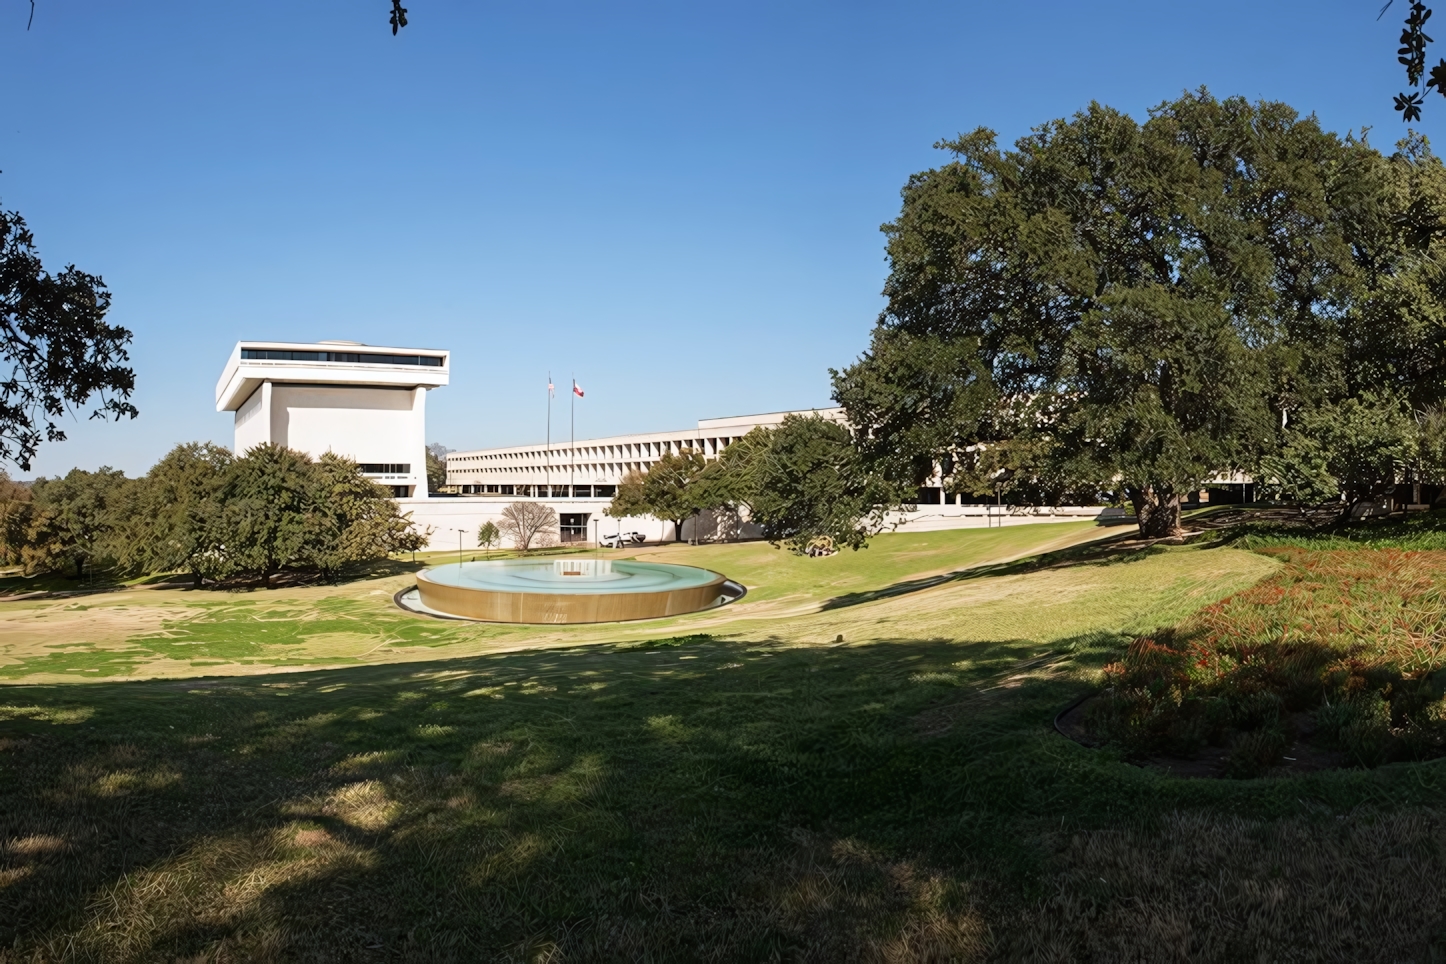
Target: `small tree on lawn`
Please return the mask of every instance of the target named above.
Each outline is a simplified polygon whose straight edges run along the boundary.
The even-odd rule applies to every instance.
[[[413,527],[409,514],[402,515],[387,489],[364,476],[355,461],[327,452],[310,467],[310,487],[306,515],[306,537],[300,558],[331,579],[344,566],[423,548],[427,543],[429,533],[419,533]]]
[[[103,467],[94,473],[74,468],[62,478],[37,479],[31,488],[35,505],[22,554],[27,572],[72,570],[76,579],[83,575],[86,566],[109,566],[116,561],[119,551],[114,522],[130,498],[134,480],[127,480],[121,471]]]
[[[309,527],[308,510],[311,498],[312,460],[306,454],[275,444],[254,446],[235,462],[220,495],[224,505],[212,534],[211,575],[220,576],[248,570],[260,575],[264,586],[269,588],[272,575],[300,558],[307,544]]]
[[[477,533],[478,545],[490,555],[490,551],[500,545],[502,535],[496,523],[490,520],[482,523]]]
[[[120,569],[130,575],[181,571],[190,572],[196,585],[200,587],[210,545],[208,535],[214,527],[220,507],[219,495],[235,460],[230,450],[210,443],[188,443],[176,446],[136,482],[126,516],[118,520]]]
[[[616,518],[641,515],[648,515],[673,523],[676,540],[681,541],[683,521],[711,506],[702,482],[707,464],[702,454],[689,447],[677,453],[664,453],[644,474],[633,471],[624,478],[613,500],[605,510],[606,515]]]
[[[22,561],[22,553],[28,542],[28,534],[35,509],[30,486],[11,480],[4,469],[0,467],[0,565],[19,565]]]
[[[1358,503],[1382,499],[1409,468],[1418,466],[1423,447],[1421,426],[1410,414],[1403,400],[1390,394],[1366,391],[1357,396],[1304,412],[1285,434],[1285,442],[1278,455],[1261,460],[1271,478],[1283,481],[1268,488],[1280,490],[1281,497],[1290,502],[1296,489],[1306,489],[1304,501],[1314,498],[1323,503],[1344,494],[1341,512],[1346,517]]]
[[[750,507],[752,521],[761,527],[767,540],[801,554],[816,540],[828,539],[833,545],[858,549],[883,527],[885,510],[898,502],[898,492],[864,464],[846,428],[822,417],[790,415],[767,436],[767,445],[756,445],[745,464],[741,460],[735,470],[746,475],[748,482],[737,489]]]
[[[510,504],[501,512],[501,520],[497,527],[501,534],[511,539],[516,549],[529,552],[535,542],[540,546],[555,544],[557,540],[558,520],[554,510],[540,503],[519,501]]]

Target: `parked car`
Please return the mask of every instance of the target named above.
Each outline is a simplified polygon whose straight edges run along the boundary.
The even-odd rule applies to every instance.
[[[600,545],[607,548],[618,548],[628,545],[640,545],[646,542],[646,537],[641,533],[634,531],[600,535],[599,539]]]

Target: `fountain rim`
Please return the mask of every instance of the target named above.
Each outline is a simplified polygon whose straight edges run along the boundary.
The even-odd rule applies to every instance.
[[[700,584],[688,587],[588,592],[571,591],[559,593],[530,588],[487,589],[452,586],[425,578],[426,568],[416,573],[417,583],[397,591],[392,598],[396,607],[414,614],[452,620],[509,625],[557,626],[632,622],[669,618],[710,611],[741,599],[748,591],[743,585],[718,572],[698,566],[649,562],[642,565],[692,570],[712,577]],[[443,605],[442,597],[453,596],[452,602],[467,600],[465,607]]]
[[[634,589],[608,589],[606,586],[618,584],[606,582],[590,586],[585,579],[569,585],[563,593],[544,588],[471,586],[451,584],[427,577],[426,574],[436,569],[484,564],[491,566],[505,567],[507,563],[531,563],[540,567],[544,560],[519,559],[473,560],[466,563],[447,563],[418,570],[415,575],[418,581],[442,588],[466,591],[537,596],[544,595],[582,596],[631,595],[644,595],[677,592],[677,588]],[[607,560],[614,564],[633,564],[652,568],[688,570],[709,576],[697,585],[684,588],[702,588],[731,580],[727,576],[705,567],[671,563],[650,562],[632,559]]]

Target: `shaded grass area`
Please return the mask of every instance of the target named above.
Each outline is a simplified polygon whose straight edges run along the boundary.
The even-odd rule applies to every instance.
[[[1110,547],[1061,548],[1084,534],[1020,526],[986,546],[959,532],[880,538],[880,572],[759,554],[761,546],[649,548],[647,553],[743,573],[777,590],[718,612],[630,628],[488,627],[411,618],[386,602],[403,573],[336,587],[167,599],[167,591],[61,604],[12,603],[0,632],[0,670],[35,680],[37,660],[97,661],[132,659],[124,671],[184,676],[290,667],[288,674],[0,687],[0,961],[743,961],[1204,960],[1432,961],[1446,954],[1445,762],[1399,764],[1269,780],[1185,781],[1127,764],[1118,750],[1090,751],[1052,732],[1054,714],[1094,686],[1130,640],[1237,604],[1298,561],[1215,544],[1125,553]]]
[[[1056,737],[1048,721],[1113,652],[1118,637],[1100,634],[1051,642],[893,640],[860,646],[798,647],[679,638],[635,648],[583,648],[248,679],[18,687],[0,695],[0,960],[307,960],[806,961],[1288,959],[1307,946],[1312,960],[1425,960],[1441,918],[1446,823],[1436,811],[1446,772],[1432,765],[1330,773],[1288,781],[1207,782],[1169,779]]]
[[[1313,526],[1305,523],[1304,519],[1288,524],[1277,522],[1243,522],[1226,530],[1223,535],[1234,544],[1244,548],[1306,547],[1318,550],[1349,550],[1365,548],[1446,551],[1446,510],[1435,510],[1394,518],[1375,518]]]

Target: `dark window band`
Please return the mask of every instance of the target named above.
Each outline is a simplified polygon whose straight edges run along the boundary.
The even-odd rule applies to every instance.
[[[437,356],[370,353],[276,350],[243,348],[240,353],[243,360],[285,360],[319,362],[331,362],[442,367],[443,359]]]
[[[410,474],[411,467],[409,463],[360,463],[359,468],[363,474]]]

